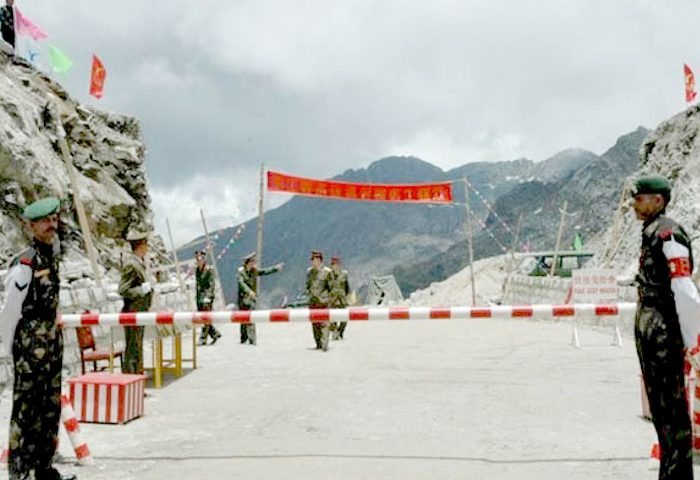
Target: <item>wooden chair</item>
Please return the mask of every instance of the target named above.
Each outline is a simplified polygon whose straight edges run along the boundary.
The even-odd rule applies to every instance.
[[[86,373],[85,362],[92,362],[94,371],[98,371],[97,362],[101,360],[105,360],[109,361],[114,358],[119,358],[121,366],[123,350],[116,350],[113,352],[106,350],[97,350],[96,347],[95,340],[90,327],[76,327],[76,331],[80,352],[82,370],[82,374]],[[99,370],[103,370],[108,367],[103,367]]]

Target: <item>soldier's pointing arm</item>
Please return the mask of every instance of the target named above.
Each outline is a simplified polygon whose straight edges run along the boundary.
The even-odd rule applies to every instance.
[[[4,303],[0,312],[0,332],[2,344],[1,356],[10,356],[12,351],[12,346],[16,327],[21,317],[22,307],[27,295],[32,277],[32,267],[23,263],[18,263],[10,268],[5,279],[5,291],[6,293]]]

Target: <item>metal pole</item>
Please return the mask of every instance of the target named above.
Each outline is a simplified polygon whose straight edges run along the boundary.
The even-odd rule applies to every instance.
[[[465,187],[465,201],[466,213],[465,218],[467,230],[468,242],[468,248],[470,272],[471,286],[472,305],[476,305],[475,280],[473,261],[473,231],[471,219],[472,213],[470,206],[469,193],[469,184],[465,176],[463,180]]]
[[[103,290],[102,280],[98,268],[96,251],[93,243],[89,225],[82,202],[80,198],[76,172],[66,140],[66,133],[62,125],[61,114],[58,106],[56,104],[58,141],[63,159],[66,165],[69,179],[73,193],[73,197],[81,231],[84,239],[92,271],[99,289]]]
[[[265,184],[264,179],[265,175],[264,164],[260,164],[259,201],[258,206],[259,213],[257,221],[257,232],[256,255],[257,263],[262,269],[263,261],[264,214],[264,196]],[[259,275],[256,278],[256,308],[260,308],[261,304],[260,297],[261,299],[261,279]]]
[[[549,276],[554,276],[556,270],[556,266],[558,259],[558,253],[565,223],[566,214],[567,206],[567,201],[564,201],[563,207],[561,211],[561,216],[560,223],[557,236],[555,250]]]
[[[216,260],[214,255],[213,244],[210,242],[209,235],[203,211],[200,208],[200,214],[205,234],[205,239],[207,243],[207,248],[216,279],[219,286],[219,291],[217,296],[220,297],[220,302],[219,304],[222,310],[225,304],[223,296],[223,289],[219,275]]]
[[[177,255],[177,251],[174,243],[170,224],[168,219],[166,216],[166,223],[174,259],[176,272],[179,286],[182,294],[186,301],[187,308],[193,308],[192,300],[187,294],[180,270],[180,263]]]

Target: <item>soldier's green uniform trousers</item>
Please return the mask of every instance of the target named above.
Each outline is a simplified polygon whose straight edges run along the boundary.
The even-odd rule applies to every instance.
[[[693,478],[692,463],[692,433],[684,382],[684,361],[683,342],[674,306],[644,305],[652,301],[642,299],[637,310],[635,321],[635,333],[636,347],[646,388],[653,423],[658,435],[661,451],[660,480],[678,479],[688,480]]]
[[[12,351],[15,368],[14,377],[13,408],[10,422],[8,467],[10,480],[23,480],[31,478],[29,471],[34,470],[36,480],[60,478],[56,470],[51,467],[51,461],[57,447],[60,416],[61,373],[62,365],[63,339],[61,330],[56,327],[54,318],[47,319],[21,319],[16,329]]]
[[[122,373],[143,374],[143,350],[144,326],[124,326],[125,344],[125,348],[123,358]]]

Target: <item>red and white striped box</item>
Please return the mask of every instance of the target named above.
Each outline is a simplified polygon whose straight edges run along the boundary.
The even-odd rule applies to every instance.
[[[77,377],[68,379],[70,397],[77,419],[82,422],[122,424],[143,415],[144,407],[144,392],[146,375],[132,374],[115,374],[104,372],[91,372]]]

